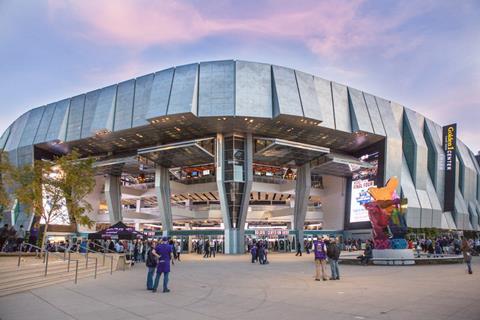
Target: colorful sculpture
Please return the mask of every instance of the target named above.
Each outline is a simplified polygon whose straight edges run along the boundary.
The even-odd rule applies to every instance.
[[[392,177],[383,188],[373,187],[367,190],[374,200],[369,202],[364,205],[368,212],[369,218],[372,225],[374,242],[375,249],[405,249],[408,245],[405,237],[407,230],[404,207],[408,204],[406,199],[402,199],[396,194],[395,190],[398,184],[398,178]]]

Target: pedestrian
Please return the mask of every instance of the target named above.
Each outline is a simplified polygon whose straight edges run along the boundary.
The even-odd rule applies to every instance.
[[[320,281],[320,273],[323,280],[325,281],[327,280],[326,271],[326,246],[323,240],[324,239],[320,239],[316,241],[314,241],[314,254],[316,271],[315,278],[316,281]]]
[[[154,249],[156,245],[156,241],[154,240],[147,252],[146,265],[148,269],[147,278],[147,290],[153,290],[153,276],[155,272],[158,263],[157,258],[153,253],[153,249]]]
[[[250,249],[251,257],[251,262],[254,263],[256,262],[257,258],[257,246],[254,244],[253,244]]]
[[[208,244],[210,245],[209,250],[209,258],[210,256],[211,258],[212,254],[215,259],[215,253],[216,255],[215,251],[216,243],[215,241],[212,241]]]
[[[172,249],[171,245],[169,245],[167,237],[163,237],[162,242],[153,249],[153,253],[158,259],[156,276],[152,290],[152,292],[157,292],[158,287],[160,278],[163,272],[164,277],[163,280],[163,292],[166,293],[171,291],[168,288],[169,275],[170,271],[170,261],[173,265],[173,260],[171,259],[172,255]]]
[[[176,251],[176,258],[179,262],[180,261],[181,247],[180,242],[177,242],[176,245],[175,249]]]
[[[209,256],[209,248],[210,250],[209,240],[206,240],[204,243],[204,253],[203,258],[208,258]]]
[[[22,246],[26,236],[26,232],[23,225],[20,225],[20,227],[17,234],[18,238],[17,239],[17,243],[19,251],[22,250]]]
[[[0,230],[0,251],[3,251],[3,247],[8,237],[8,233],[9,227],[8,229],[8,224],[5,224]]]
[[[299,241],[297,241],[297,249],[295,257],[296,256],[302,256],[302,254],[301,245]]]
[[[265,264],[266,259],[265,256],[265,249],[266,251],[264,244],[262,240],[261,239],[258,243],[258,248],[257,250],[259,263],[261,264]]]
[[[462,236],[461,250],[463,254],[464,260],[467,266],[468,273],[471,274],[473,273],[471,265],[472,256],[471,255],[471,248],[467,240],[463,237]]]
[[[340,254],[340,249],[338,245],[336,243],[335,239],[331,239],[330,242],[327,247],[327,257],[328,257],[331,270],[331,275],[330,280],[340,280],[338,262]]]

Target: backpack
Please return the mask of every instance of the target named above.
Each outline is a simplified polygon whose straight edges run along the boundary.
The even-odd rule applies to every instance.
[[[151,251],[147,255],[146,266],[151,268],[152,267],[156,267],[157,265],[157,260],[156,258]]]

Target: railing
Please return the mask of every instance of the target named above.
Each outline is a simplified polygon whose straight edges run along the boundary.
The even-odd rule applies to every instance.
[[[123,256],[126,262],[126,254],[122,253],[118,253],[105,247],[99,245],[94,242],[88,242],[87,246],[87,248],[89,244],[93,244],[95,248],[96,247],[100,248],[104,251],[102,252],[100,252],[92,250],[88,248],[87,255],[88,253],[88,251],[98,253],[102,253],[103,257],[103,266],[105,263],[105,258],[107,253],[115,254],[121,257]],[[111,259],[111,266],[110,264],[111,269],[111,273],[112,275],[113,261],[113,255],[109,255],[111,256],[107,256]],[[123,271],[125,271],[125,262],[123,265]]]
[[[46,277],[48,273],[49,256],[54,255],[58,257],[64,261],[67,261],[65,254],[63,256],[56,252],[43,251],[43,263],[45,263],[45,267],[44,276]],[[18,259],[17,267],[20,267],[23,250],[24,247],[30,247],[30,249],[34,248],[37,249],[37,254],[38,252],[42,253],[42,248],[39,247],[32,244],[21,244]],[[75,259],[71,259],[70,255],[70,251],[69,250],[68,260],[67,271],[68,272],[70,272],[70,264],[72,260],[75,261],[76,266],[75,271],[75,284],[77,284],[78,276],[78,274],[79,260]],[[96,269],[95,271],[95,278],[96,276]]]

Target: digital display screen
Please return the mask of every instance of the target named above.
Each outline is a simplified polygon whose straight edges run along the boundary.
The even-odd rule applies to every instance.
[[[365,222],[369,222],[368,211],[362,206],[366,203],[371,201],[371,197],[367,190],[371,187],[376,187],[375,183],[377,178],[378,172],[379,152],[375,152],[369,153],[361,156],[359,159],[371,165],[373,167],[367,168],[363,167],[357,168],[353,173],[351,185],[350,214],[349,221],[350,223]]]

